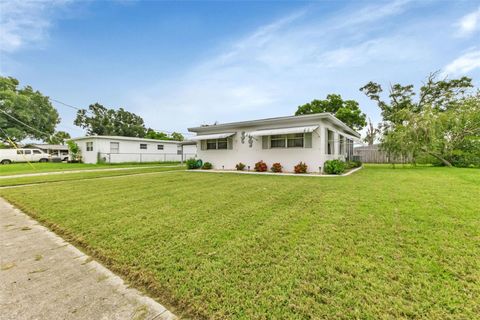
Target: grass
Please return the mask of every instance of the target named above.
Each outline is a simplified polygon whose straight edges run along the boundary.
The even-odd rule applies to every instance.
[[[152,168],[141,168],[116,171],[106,171],[84,172],[61,174],[53,174],[38,176],[4,178],[0,179],[0,187],[14,186],[38,183],[44,183],[64,181],[76,181],[81,180],[101,178],[132,175],[148,173],[162,172],[166,171],[185,170],[184,166],[173,167],[163,166],[156,166]]]
[[[333,318],[392,319],[403,318],[468,319],[477,318],[480,310],[480,170],[426,167],[393,169],[381,166],[370,166],[348,177],[330,178],[220,174],[200,174],[181,172],[162,175],[131,176],[108,179],[45,184],[43,188],[27,187],[0,190],[1,195],[130,280],[135,286],[143,288],[178,314],[194,318],[227,319],[310,319]]]
[[[120,168],[129,167],[145,166],[160,165],[172,165],[179,164],[179,162],[143,163],[129,163],[107,164],[96,164],[74,163],[39,163],[35,162],[30,164],[26,163],[14,163],[6,165],[0,165],[0,176],[5,175],[27,174],[34,173],[75,170],[96,169]]]

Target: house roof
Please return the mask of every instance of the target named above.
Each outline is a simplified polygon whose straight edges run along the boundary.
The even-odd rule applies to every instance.
[[[169,140],[162,140],[143,138],[132,137],[118,136],[102,136],[94,135],[92,136],[86,136],[74,138],[71,140],[76,141],[90,139],[102,139],[115,140],[134,141],[141,142],[160,143],[164,143],[177,144],[181,143],[181,141]]]
[[[188,131],[198,133],[202,133],[215,131],[220,130],[226,130],[241,127],[250,127],[264,125],[272,125],[276,124],[281,125],[291,125],[296,123],[300,120],[315,120],[326,119],[331,122],[340,127],[353,136],[360,138],[360,134],[348,126],[340,120],[330,113],[319,113],[315,114],[304,115],[294,116],[288,116],[253,120],[210,125],[188,128]]]
[[[66,145],[47,144],[46,144],[34,144],[32,145],[39,149],[57,150],[68,150],[68,146]]]

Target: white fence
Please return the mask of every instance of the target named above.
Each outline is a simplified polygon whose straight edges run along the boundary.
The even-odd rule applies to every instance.
[[[197,154],[188,154],[166,153],[99,153],[98,156],[99,161],[109,163],[116,163],[135,162],[139,163],[164,162],[182,162],[190,158],[195,158]]]

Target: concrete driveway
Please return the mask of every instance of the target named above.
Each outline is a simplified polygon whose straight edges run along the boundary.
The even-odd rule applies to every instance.
[[[0,316],[1,320],[46,319],[136,319],[160,320],[177,319],[174,315],[157,302],[135,290],[127,287],[120,278],[38,223],[0,198]]]

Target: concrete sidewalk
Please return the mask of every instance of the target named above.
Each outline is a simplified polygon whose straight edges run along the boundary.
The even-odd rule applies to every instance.
[[[111,171],[121,171],[126,170],[143,169],[156,168],[160,168],[167,167],[165,168],[174,167],[178,167],[183,165],[166,165],[164,166],[159,165],[155,166],[142,166],[134,167],[136,166],[128,167],[111,168],[95,169],[72,170],[56,171],[50,171],[46,172],[34,173],[7,175],[1,175],[0,178],[1,179],[21,178],[26,177],[43,176],[47,175],[66,174],[90,172]]]
[[[136,290],[128,288],[120,278],[44,227],[43,227],[0,197],[0,316],[1,320],[46,319],[138,319],[158,320],[175,319],[177,318],[161,305]]]

